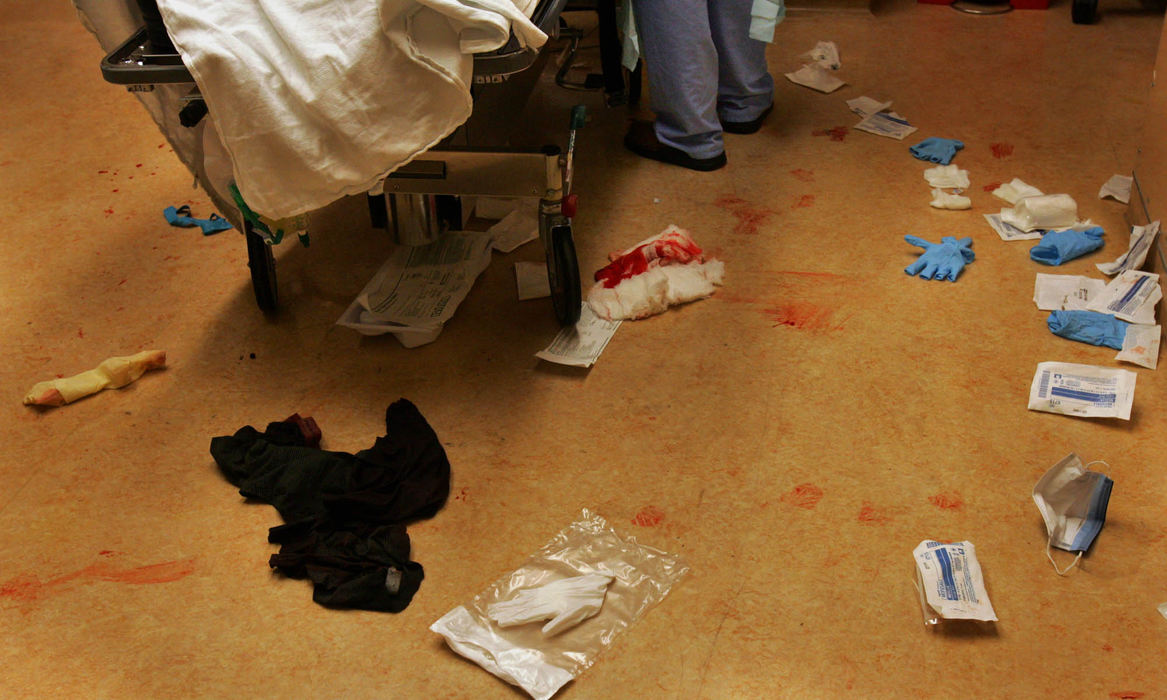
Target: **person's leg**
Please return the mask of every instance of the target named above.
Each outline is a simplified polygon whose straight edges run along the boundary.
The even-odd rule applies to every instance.
[[[774,82],[768,70],[765,55],[766,43],[750,38],[749,29],[752,0],[708,0],[709,20],[712,38],[719,60],[717,111],[722,123],[743,124],[760,121],[772,107]]]
[[[721,156],[724,151],[721,129],[717,114],[718,55],[710,31],[708,10],[709,0],[635,0],[634,5],[649,84],[651,105],[656,114],[655,133],[661,144],[677,149],[694,158],[707,159]]]

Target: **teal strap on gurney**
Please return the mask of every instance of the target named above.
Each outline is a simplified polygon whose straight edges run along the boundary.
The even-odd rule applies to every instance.
[[[307,231],[307,219],[304,215],[273,221],[256,213],[249,208],[235,184],[231,183],[228,187],[230,193],[235,203],[244,218],[254,231],[271,245],[276,245],[283,241],[285,233],[283,226],[290,223],[295,225],[298,238],[303,246],[308,247],[310,243],[309,235]],[[272,227],[276,229],[273,234]]]

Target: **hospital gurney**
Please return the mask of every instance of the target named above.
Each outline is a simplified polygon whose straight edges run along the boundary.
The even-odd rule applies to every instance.
[[[576,201],[571,192],[572,160],[575,132],[585,120],[582,106],[572,111],[567,150],[554,144],[531,150],[451,144],[462,139],[457,133],[425,154],[392,172],[369,197],[373,226],[392,227],[399,241],[414,243],[432,241],[448,229],[460,225],[459,198],[463,196],[517,197],[538,199],[540,238],[544,246],[553,305],[557,319],[565,325],[578,321],[581,305],[580,279],[572,232]],[[160,86],[181,87],[183,107],[177,116],[183,127],[194,129],[208,113],[197,85],[168,38],[154,0],[138,0],[145,24],[104,57],[101,68],[105,79],[135,92],[149,92]],[[278,307],[278,291],[271,245],[275,242],[243,205],[233,208],[211,190],[212,200],[244,232],[254,293],[259,307],[268,312]],[[547,53],[522,48],[512,35],[510,43],[495,51],[474,55],[474,89],[479,92],[506,83],[510,77],[525,71],[542,71]],[[531,21],[550,37],[556,36],[566,0],[541,0],[531,15]]]

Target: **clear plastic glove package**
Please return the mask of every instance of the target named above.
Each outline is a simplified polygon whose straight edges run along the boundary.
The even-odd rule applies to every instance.
[[[507,682],[520,686],[537,700],[544,700],[592,665],[598,656],[623,632],[660,601],[690,568],[678,557],[618,535],[603,518],[585,509],[580,519],[569,525],[513,572],[497,580],[470,601],[451,610],[429,628],[444,637],[452,649]],[[573,616],[579,623],[563,629],[558,625],[547,635],[540,621],[547,618],[531,616],[531,623],[502,627],[493,621],[490,613],[512,612],[525,601],[538,603],[547,612],[558,606],[545,604],[549,588],[573,586],[556,582],[589,575],[611,578],[597,613],[588,617]],[[560,602],[557,615],[574,606]]]

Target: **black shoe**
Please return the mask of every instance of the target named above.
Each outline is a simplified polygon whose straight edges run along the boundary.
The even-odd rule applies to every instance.
[[[757,132],[760,128],[762,124],[771,112],[773,108],[773,103],[762,112],[759,117],[753,120],[745,122],[739,122],[721,121],[723,132],[737,134],[751,134]]]
[[[652,122],[635,121],[631,125],[624,139],[624,144],[627,149],[642,157],[698,171],[710,171],[725,167],[727,159],[724,153],[708,158],[695,158],[678,149],[660,143],[655,134]]]

